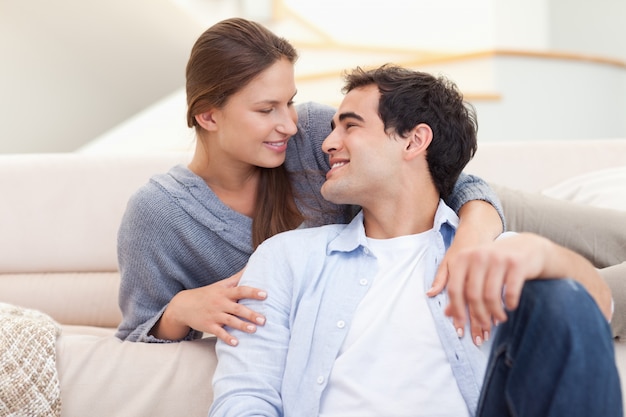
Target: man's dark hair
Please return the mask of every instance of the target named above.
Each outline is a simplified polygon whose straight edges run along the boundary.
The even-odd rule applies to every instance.
[[[384,65],[376,69],[368,70],[357,68],[345,76],[346,83],[342,91],[346,93],[354,89],[374,84],[380,92],[379,113],[386,131],[404,137],[417,125],[423,123],[429,125],[433,133],[433,140],[428,148],[426,156],[431,176],[442,198],[447,197],[451,192],[461,172],[477,150],[477,123],[474,108],[466,102],[454,83],[444,77],[436,77],[427,73],[411,70],[392,65]]]

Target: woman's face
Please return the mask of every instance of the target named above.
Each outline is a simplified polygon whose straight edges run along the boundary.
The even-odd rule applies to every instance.
[[[260,167],[270,168],[279,166],[284,162],[288,141],[297,131],[297,114],[293,104],[293,99],[296,93],[293,64],[285,59],[281,59],[262,72],[242,89],[227,100],[225,106],[212,113],[216,126],[215,132],[224,158]]]

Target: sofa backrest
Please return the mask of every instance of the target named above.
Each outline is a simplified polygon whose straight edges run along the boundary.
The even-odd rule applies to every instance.
[[[189,158],[187,154],[164,153],[149,155],[39,154],[35,155],[0,155],[0,266],[0,272],[60,272],[77,271],[86,272],[117,271],[117,266],[115,241],[120,221],[130,195],[156,173],[166,171],[172,166]]]
[[[538,192],[573,177],[612,167],[626,166],[626,138],[612,139],[564,140],[519,141],[480,142],[476,155],[466,168],[465,172],[477,175],[490,182],[525,191]]]
[[[167,171],[171,166],[189,161],[189,153],[164,153],[140,155],[71,154],[57,154],[0,155],[0,302],[8,302],[42,310],[64,324],[91,325],[115,327],[121,318],[116,300],[120,280],[117,271],[116,238],[118,227],[130,195],[154,174]]]

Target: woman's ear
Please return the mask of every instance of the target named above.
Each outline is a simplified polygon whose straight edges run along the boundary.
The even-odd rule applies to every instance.
[[[215,114],[215,110],[211,110],[195,115],[195,119],[199,126],[208,131],[212,131],[216,130],[217,126]]]
[[[405,153],[407,159],[411,159],[419,155],[424,154],[432,141],[433,133],[429,125],[422,123],[414,127],[409,133],[406,140]]]

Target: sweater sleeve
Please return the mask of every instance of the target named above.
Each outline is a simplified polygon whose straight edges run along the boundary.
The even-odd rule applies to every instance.
[[[185,288],[185,284],[180,280],[181,273],[175,260],[178,245],[175,234],[170,233],[172,226],[169,222],[176,217],[176,208],[153,185],[149,184],[141,189],[130,199],[118,233],[118,260],[121,279],[119,297],[119,304],[123,315],[123,319],[117,330],[116,336],[123,340],[138,342],[153,342],[162,343],[171,341],[158,339],[148,334],[158,321],[174,295]],[[183,340],[199,338],[202,333],[191,330]]]
[[[297,135],[302,142],[304,142],[303,147],[309,148],[299,152],[300,157],[305,168],[310,170],[317,169],[324,173],[328,172],[330,169],[329,157],[322,151],[322,143],[331,132],[331,121],[336,109],[329,106],[312,102],[308,102],[298,106],[299,130]]]
[[[496,194],[491,188],[488,183],[479,177],[462,173],[456,183],[452,192],[445,200],[446,204],[454,210],[457,214],[463,205],[468,202],[474,200],[481,200],[490,203],[497,211],[502,221],[505,231],[506,225],[503,209],[500,201]]]

